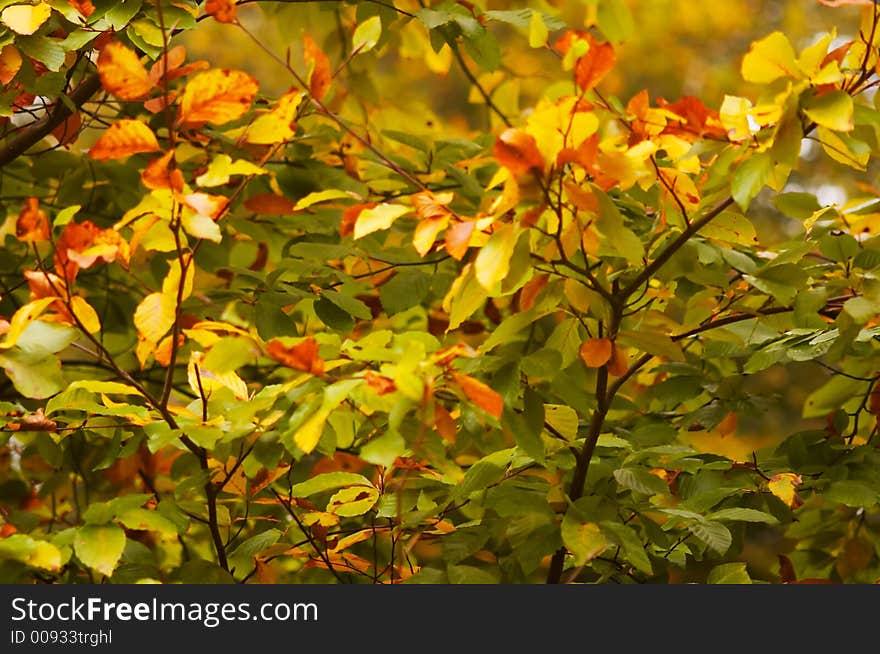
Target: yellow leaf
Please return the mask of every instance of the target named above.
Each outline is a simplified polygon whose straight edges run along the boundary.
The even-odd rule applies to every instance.
[[[480,250],[474,263],[476,279],[483,288],[491,292],[507,275],[510,269],[510,262],[519,234],[514,228],[514,224],[505,224],[494,232],[487,243]]]
[[[248,143],[268,145],[283,143],[292,139],[295,134],[295,121],[297,110],[303,98],[303,93],[293,91],[284,95],[280,98],[276,107],[271,111],[258,117],[247,129],[245,139]]]
[[[210,163],[207,170],[196,178],[196,183],[201,187],[212,187],[221,186],[228,183],[231,177],[235,175],[251,176],[256,175],[262,175],[268,173],[265,169],[247,160],[241,159],[233,161],[229,155],[219,154]]]
[[[36,540],[34,543],[34,548],[28,555],[26,563],[30,566],[52,571],[56,571],[60,569],[62,564],[62,556],[60,551],[56,546],[49,542]]]
[[[373,49],[379,41],[382,31],[382,25],[380,16],[372,16],[358,25],[353,36],[353,43],[352,52],[359,53],[364,53]]]
[[[176,259],[171,262],[168,273],[162,284],[162,294],[172,298],[177,298],[181,277],[181,261]],[[190,263],[186,267],[186,274],[180,299],[182,301],[187,299],[192,293],[195,268],[190,258],[186,260]]]
[[[0,20],[10,29],[20,35],[30,35],[37,31],[50,17],[52,9],[46,2],[40,2],[35,5],[29,5],[21,4],[8,7],[4,9],[0,15]]]
[[[17,310],[10,321],[9,328],[6,333],[4,342],[0,342],[0,350],[7,349],[15,346],[21,335],[30,323],[37,319],[46,309],[48,306],[58,299],[54,297],[46,297],[28,303]]]
[[[782,77],[791,77],[797,79],[802,77],[794,50],[788,38],[782,32],[776,31],[762,39],[753,43],[750,50],[743,59],[741,70],[743,78],[747,81],[762,84],[766,84]]]
[[[852,97],[843,90],[836,90],[809,98],[803,105],[803,112],[818,125],[839,132],[848,132],[854,128],[854,105]]]
[[[158,343],[174,324],[176,311],[175,295],[156,292],[145,297],[135,310],[134,323],[139,335],[146,341],[153,344]]]
[[[101,327],[99,316],[93,307],[82,297],[77,295],[71,298],[71,306],[73,314],[79,321],[84,329],[90,334],[94,334],[100,331]]]
[[[529,26],[529,45],[533,48],[539,48],[546,45],[549,34],[549,32],[542,15],[537,11],[533,11]]]
[[[799,475],[792,473],[780,473],[771,478],[768,483],[768,488],[770,492],[781,500],[787,505],[792,508],[797,508],[801,503],[797,493],[797,487],[802,483],[802,479]]]
[[[193,237],[219,243],[222,239],[222,234],[219,225],[208,216],[196,213],[186,212],[181,218],[181,224],[186,232]]]
[[[294,211],[301,211],[315,204],[336,199],[349,199],[353,196],[349,192],[333,189],[329,189],[322,191],[314,192],[309,194],[297,201],[294,207]]]
[[[296,432],[294,436],[294,442],[304,453],[309,453],[315,449],[323,433],[324,427],[331,411],[321,407],[304,422]]]
[[[246,401],[250,398],[246,383],[233,371],[218,373],[205,368],[201,364],[205,356],[203,352],[195,351],[191,353],[187,368],[188,382],[193,391],[201,396],[203,392],[206,397],[210,397],[211,393],[222,388],[230,389],[238,400]]]
[[[104,89],[121,100],[130,101],[142,99],[149,94],[153,86],[146,70],[135,52],[120,42],[114,41],[106,45],[98,58],[97,67],[101,80]]]
[[[824,151],[834,160],[861,171],[865,170],[871,154],[870,146],[863,142],[849,137],[845,134],[841,134],[820,125],[816,132]]]
[[[371,209],[364,209],[358,216],[355,223],[354,232],[354,238],[358,239],[377,231],[387,229],[400,217],[410,212],[411,208],[401,205],[383,203]]]

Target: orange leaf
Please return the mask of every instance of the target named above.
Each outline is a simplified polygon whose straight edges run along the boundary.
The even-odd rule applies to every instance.
[[[496,160],[516,175],[524,174],[533,169],[543,170],[544,161],[533,136],[521,130],[514,128],[509,128],[500,135],[495,143],[493,153]]]
[[[55,253],[56,270],[68,281],[72,281],[79,269],[89,268],[100,260],[109,263],[119,259],[128,263],[130,252],[129,244],[113,229],[101,229],[89,220],[81,223],[69,222],[56,242]]]
[[[49,240],[50,234],[50,226],[47,214],[39,208],[39,199],[35,197],[30,197],[23,206],[16,222],[16,237],[23,242],[39,242]]]
[[[445,235],[445,248],[449,255],[460,262],[469,248],[471,239],[475,226],[475,222],[471,221],[465,221],[456,224],[449,228]]]
[[[66,118],[62,123],[52,130],[51,134],[57,139],[60,145],[66,145],[74,141],[79,134],[82,127],[82,122],[79,113],[74,113]]]
[[[259,193],[249,198],[244,202],[244,206],[249,210],[262,215],[290,215],[296,213],[295,207],[295,203],[285,197],[270,193]]]
[[[719,435],[723,437],[733,434],[736,430],[738,425],[738,415],[732,411],[727,413],[721,421],[717,424],[716,429]]]
[[[154,160],[142,171],[141,178],[144,185],[151,190],[168,189],[172,189],[179,192],[183,190],[184,180],[183,175],[179,169],[170,167],[174,156],[174,151],[170,151]]]
[[[217,22],[224,23],[232,23],[236,21],[236,2],[233,0],[207,0],[204,7],[206,13],[213,16]]]
[[[309,35],[305,35],[303,40],[304,52],[304,60],[311,70],[309,77],[309,83],[311,95],[320,101],[324,98],[331,83],[332,79],[332,73],[328,58]]]
[[[533,308],[537,297],[543,289],[547,286],[550,277],[549,274],[542,274],[534,277],[524,285],[520,292],[519,305],[520,311],[528,311]]]
[[[135,52],[120,42],[114,41],[107,44],[101,52],[97,62],[97,68],[104,89],[119,99],[125,101],[133,101],[142,99],[149,94],[153,87],[146,70]]]
[[[588,35],[590,47],[587,53],[578,59],[575,69],[576,82],[579,88],[585,92],[592,90],[611,70],[614,66],[616,58],[613,46],[609,43],[597,43],[592,37]]]
[[[365,379],[369,387],[376,391],[377,395],[385,395],[396,391],[397,389],[396,385],[392,379],[375,373],[369,370],[365,375]]]
[[[611,358],[608,364],[608,370],[611,375],[618,376],[624,375],[629,370],[629,359],[625,352],[615,344],[613,344]]]
[[[187,83],[180,101],[180,121],[186,125],[192,126],[208,123],[219,125],[238,119],[249,111],[258,90],[258,83],[251,75],[240,71],[215,69],[198,74]]]
[[[186,59],[186,47],[181,45],[169,49],[167,53],[161,56],[151,67],[149,73],[149,79],[157,86],[164,76],[169,81],[173,80],[196,71],[209,68],[209,64],[205,61],[196,61],[183,67]]]
[[[588,367],[598,368],[608,363],[612,356],[613,345],[610,339],[602,338],[592,338],[583,343],[580,348],[579,353],[581,358]]]
[[[503,401],[501,395],[484,383],[468,375],[453,373],[452,377],[455,383],[460,386],[468,399],[488,413],[498,419],[500,419],[503,411]]]
[[[68,0],[68,4],[77,10],[84,18],[89,18],[96,8],[90,0]]]
[[[317,375],[322,375],[324,371],[324,362],[318,354],[319,345],[313,337],[308,337],[292,347],[287,347],[278,339],[274,339],[269,342],[267,348],[267,354],[277,361],[288,367]]]
[[[435,407],[435,428],[445,442],[455,444],[457,436],[457,426],[449,411],[442,406],[438,404]]]
[[[0,84],[6,85],[10,83],[18,72],[22,64],[22,57],[16,48],[12,45],[5,45],[0,52]]]
[[[96,160],[122,159],[134,154],[159,151],[159,144],[155,135],[148,126],[137,120],[123,119],[110,126],[100,137],[88,152],[89,156]]]

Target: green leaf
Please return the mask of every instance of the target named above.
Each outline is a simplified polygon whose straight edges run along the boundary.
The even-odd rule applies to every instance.
[[[790,192],[779,194],[774,196],[772,201],[775,207],[784,215],[798,220],[806,220],[822,209],[814,194],[799,192]]]
[[[725,521],[735,521],[755,523],[762,523],[772,525],[778,524],[778,519],[766,512],[748,508],[728,508],[717,511],[705,517],[710,520]]]
[[[24,54],[44,64],[50,71],[57,72],[61,70],[67,53],[58,40],[45,36],[21,36],[16,39],[15,44],[21,51]]]
[[[23,534],[15,533],[0,540],[0,560],[13,560],[32,567],[52,571],[60,570],[62,563],[62,554],[54,544],[44,541],[35,539]]]
[[[344,472],[332,472],[318,475],[306,481],[294,485],[291,492],[292,496],[303,498],[323,492],[349,486],[372,486],[371,482],[365,477],[359,474]]]
[[[624,0],[601,0],[598,4],[597,20],[599,28],[609,41],[616,43],[628,40],[635,31],[635,23],[631,11]]]
[[[230,557],[242,557],[251,559],[260,553],[278,542],[281,536],[280,530],[270,528],[249,538],[240,544],[230,555]]]
[[[709,572],[707,583],[712,584],[751,584],[752,581],[747,571],[747,567],[746,563],[736,562],[718,565]]]
[[[483,490],[501,480],[506,472],[514,451],[512,448],[495,452],[479,460],[469,468],[461,482],[453,490],[452,496],[455,501],[460,501],[469,497],[472,493]]]
[[[125,533],[117,524],[108,524],[104,525],[85,525],[77,529],[74,541],[74,548],[76,555],[82,563],[103,575],[108,576],[112,575],[122,555],[126,541]]]
[[[16,347],[0,355],[0,364],[20,394],[31,399],[45,399],[63,390],[65,382],[62,376],[60,360],[53,356],[34,356]]]
[[[592,190],[595,196],[599,201],[600,209],[597,227],[604,237],[602,241],[602,247],[613,253],[626,259],[632,265],[641,265],[645,256],[645,251],[642,242],[634,232],[625,226],[623,216],[609,196],[596,186],[592,185]]]
[[[720,522],[700,520],[686,523],[687,529],[697,538],[718,554],[723,556],[728,550],[732,542],[732,536],[729,530]]]
[[[584,521],[576,507],[570,506],[563,519],[561,529],[561,533],[564,545],[574,555],[574,566],[581,566],[603,553],[609,545],[604,533],[598,524],[588,521]]]
[[[178,532],[176,525],[167,518],[156,511],[140,508],[132,508],[121,512],[118,516],[119,521],[128,529],[158,532],[166,536],[176,536]]]
[[[380,16],[376,15],[369,18],[359,24],[356,29],[353,36],[352,51],[359,53],[364,53],[373,49],[381,38],[382,30],[382,24]]]
[[[638,570],[648,575],[653,575],[652,564],[636,531],[627,525],[618,522],[602,521],[600,525],[605,533],[613,543],[622,547],[624,557]]]
[[[825,499],[852,507],[871,507],[880,502],[880,492],[876,489],[863,482],[852,480],[834,481],[822,494]]]
[[[385,311],[391,316],[400,313],[420,304],[428,295],[431,285],[431,278],[426,274],[419,272],[401,272],[396,275],[388,282],[382,285],[380,289],[380,300]]]
[[[647,470],[638,468],[621,468],[613,472],[614,477],[620,485],[642,494],[651,495],[668,493],[668,487],[664,481]]]
[[[847,401],[857,396],[863,395],[868,383],[842,376],[834,376],[831,380],[809,395],[804,404],[802,417],[807,418],[823,417],[834,411]]]
[[[748,246],[754,246],[758,241],[755,227],[749,219],[739,213],[731,211],[724,211],[705,226],[699,230],[698,234],[708,238],[730,244],[736,244]]]
[[[546,423],[567,440],[572,441],[576,439],[578,435],[579,419],[576,411],[572,408],[565,405],[545,404],[545,415]]]
[[[737,204],[745,212],[753,200],[770,179],[774,164],[771,154],[766,152],[752,155],[736,169],[733,176],[731,189],[732,195]]]

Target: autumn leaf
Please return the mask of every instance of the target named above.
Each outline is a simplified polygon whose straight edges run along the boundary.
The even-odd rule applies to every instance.
[[[629,359],[624,350],[615,344],[613,344],[611,357],[608,363],[608,373],[615,376],[623,376],[629,370]]]
[[[445,237],[445,248],[448,254],[458,261],[461,261],[469,248],[476,224],[474,221],[462,221],[454,225],[447,230]]]
[[[75,8],[84,18],[89,18],[96,9],[93,3],[89,0],[68,0],[68,4]]]
[[[47,2],[39,2],[35,4],[19,4],[6,7],[0,14],[0,21],[14,32],[20,35],[33,35],[49,18],[53,9]]]
[[[165,293],[155,292],[146,296],[137,307],[134,314],[134,324],[140,336],[150,343],[156,344],[164,337],[173,326],[176,315],[176,304],[175,297]]]
[[[580,359],[589,367],[598,368],[606,364],[611,359],[613,346],[612,341],[606,338],[592,338],[583,343],[579,350]]]
[[[288,367],[320,376],[324,371],[324,362],[318,354],[319,345],[313,337],[307,337],[295,345],[288,347],[280,339],[272,339],[267,346],[267,354],[277,361]]]
[[[735,412],[729,411],[716,426],[716,430],[721,437],[725,437],[732,434],[736,431],[738,424],[738,417]]]
[[[244,137],[247,142],[260,145],[269,145],[286,142],[294,137],[296,128],[295,121],[297,111],[303,98],[302,93],[294,90],[283,95],[278,101],[275,108],[269,112],[258,117],[248,127]]]
[[[589,50],[576,62],[575,73],[576,82],[581,91],[586,92],[594,89],[614,67],[616,60],[615,48],[609,43],[598,43],[588,34]]]
[[[249,111],[258,90],[257,81],[250,75],[241,71],[216,69],[197,74],[187,84],[180,100],[179,121],[186,126],[196,126],[206,123],[221,125],[239,118]]]
[[[16,237],[23,242],[38,242],[47,241],[50,236],[50,225],[48,216],[40,207],[39,199],[35,197],[30,197],[23,206],[16,222]]]
[[[296,213],[296,203],[285,197],[271,193],[260,193],[252,196],[245,200],[244,205],[247,209],[261,215],[290,215]]]
[[[875,6],[875,0],[816,0],[821,4],[833,8],[845,6],[863,6],[868,7]]]
[[[171,166],[174,159],[174,154],[173,150],[166,153],[160,157],[151,161],[141,174],[141,179],[145,187],[153,190],[170,189],[180,193],[183,189],[184,179],[182,172],[175,166]]]
[[[122,119],[109,127],[99,138],[89,151],[89,156],[96,160],[124,159],[134,154],[154,152],[160,149],[159,144],[153,131],[146,125],[138,120],[128,119]]]
[[[410,212],[410,208],[402,205],[387,203],[383,203],[373,207],[365,208],[359,212],[355,221],[353,232],[354,239],[359,239],[374,232],[387,229],[400,217]]]
[[[543,170],[544,160],[533,136],[519,129],[509,128],[503,132],[496,140],[493,151],[494,156],[499,163],[507,168],[515,175],[521,175],[533,170]]]
[[[134,51],[118,41],[113,41],[105,46],[98,58],[97,68],[104,89],[119,99],[125,101],[141,100],[148,95],[154,86],[138,56]]]
[[[236,20],[236,0],[207,0],[204,7],[206,14],[211,15],[220,23],[234,23]]]
[[[488,413],[498,419],[500,419],[502,414],[504,405],[501,395],[484,383],[468,375],[456,373],[452,373],[453,380],[462,390],[468,399]]]
[[[89,268],[99,261],[111,263],[118,259],[127,263],[130,256],[130,246],[114,228],[102,229],[89,220],[81,223],[70,222],[66,224],[55,245],[55,261],[58,272],[69,281],[74,278],[77,270]]]
[[[328,58],[309,35],[305,35],[303,40],[304,56],[304,60],[306,64],[310,69],[308,79],[311,95],[319,101],[323,100],[328,90],[332,80],[332,73]]]
[[[22,58],[18,50],[13,45],[9,44],[4,46],[0,52],[0,84],[7,85],[13,80],[20,69],[22,64]]]
[[[787,505],[793,509],[798,507],[804,502],[798,497],[797,488],[802,482],[802,478],[798,475],[794,473],[779,473],[771,478],[768,482],[768,488],[771,493],[781,500]]]

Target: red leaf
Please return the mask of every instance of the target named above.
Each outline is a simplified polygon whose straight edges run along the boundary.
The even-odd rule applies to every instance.
[[[232,23],[236,21],[236,2],[233,0],[207,0],[204,8],[206,13],[213,16],[217,22],[224,23]]]

